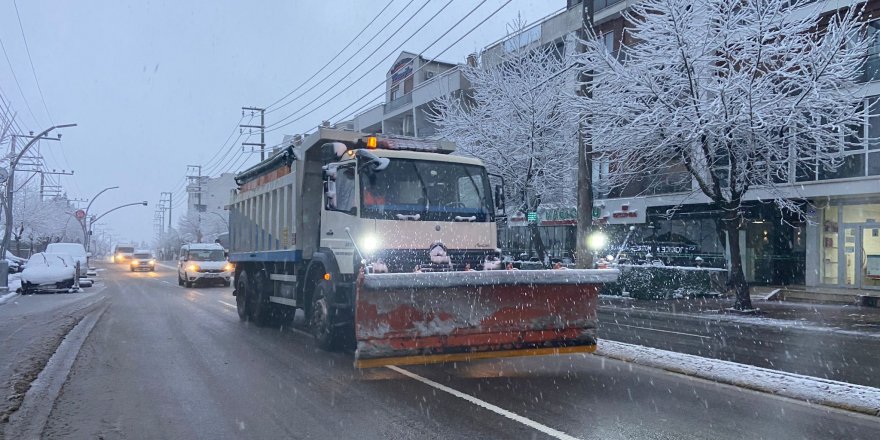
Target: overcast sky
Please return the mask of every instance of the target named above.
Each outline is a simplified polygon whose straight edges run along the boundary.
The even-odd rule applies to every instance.
[[[184,211],[183,183],[187,164],[203,164],[212,175],[256,163],[258,156],[240,153],[242,147],[223,142],[237,139],[242,106],[268,106],[305,81],[337,53],[388,4],[388,0],[252,1],[66,1],[4,0],[0,3],[0,37],[10,60],[0,57],[0,91],[12,104],[24,129],[38,132],[54,124],[76,123],[80,126],[63,130],[63,142],[47,142],[41,147],[49,169],[74,169],[75,176],[59,178],[70,198],[89,198],[106,186],[121,186],[97,199],[91,210],[94,215],[124,203],[147,200],[151,206],[126,208],[104,217],[115,238],[153,242],[153,214],[162,191],[175,191],[176,217]],[[267,115],[267,125],[282,119],[330,88],[329,93],[305,109],[311,110],[366,72],[370,73],[337,98],[293,124],[268,135],[267,144],[279,143],[283,134],[302,133],[345,108],[382,82],[398,51],[392,50],[416,33],[401,49],[434,57],[503,4],[504,0],[489,0],[438,43],[424,52],[428,45],[480,3],[476,0],[456,0],[425,25],[449,0],[432,0],[411,20],[407,21],[426,0],[414,0],[393,23],[387,22],[411,0],[392,0],[389,7],[348,50],[326,69],[337,74],[316,88],[305,87],[292,96],[308,92],[293,104]],[[530,23],[565,7],[565,0],[515,0],[440,57],[443,61],[462,62],[467,55],[504,36],[518,15]],[[45,103],[45,109],[25,47],[26,40]],[[351,54],[377,32],[377,37],[363,52]],[[388,42],[369,59],[360,61],[388,38]]]

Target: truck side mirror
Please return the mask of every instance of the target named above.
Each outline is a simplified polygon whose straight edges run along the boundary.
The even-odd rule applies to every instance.
[[[346,145],[340,142],[331,142],[321,145],[321,155],[323,163],[327,163],[336,161],[340,160],[348,149]]]
[[[503,211],[505,210],[505,197],[503,187],[499,184],[495,186],[495,196],[494,194],[495,201],[495,205],[496,209]]]

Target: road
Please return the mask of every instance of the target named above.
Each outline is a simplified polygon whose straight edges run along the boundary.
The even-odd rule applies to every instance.
[[[599,309],[600,334],[602,338],[717,359],[721,359],[794,373],[880,388],[880,335],[825,331],[816,327],[802,328],[779,321],[772,321],[767,325],[754,325],[747,322],[729,321],[715,313],[700,315],[633,309],[622,306],[610,306],[606,303]]]
[[[355,438],[359,439],[488,438],[676,439],[721,438],[874,438],[880,427],[878,419],[825,408],[590,355],[526,358],[401,368],[353,369],[351,353],[328,353],[317,350],[309,336],[296,329],[258,328],[238,321],[230,289],[219,287],[185,289],[176,285],[174,272],[161,268],[157,273],[131,273],[111,265],[101,274],[109,304],[83,345],[41,434],[45,438],[206,438]]]

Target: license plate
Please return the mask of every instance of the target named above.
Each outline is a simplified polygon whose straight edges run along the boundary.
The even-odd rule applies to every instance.
[[[207,273],[203,275],[203,276],[207,278],[212,278],[217,276],[217,274],[213,273]]]

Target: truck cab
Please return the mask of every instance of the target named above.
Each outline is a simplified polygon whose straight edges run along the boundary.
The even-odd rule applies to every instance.
[[[347,149],[324,167],[324,195],[321,216],[320,247],[333,251],[342,274],[354,274],[363,258],[372,272],[460,271],[469,269],[479,270],[498,261],[495,206],[487,173],[481,162],[476,159],[439,153],[376,148],[372,149]]]

